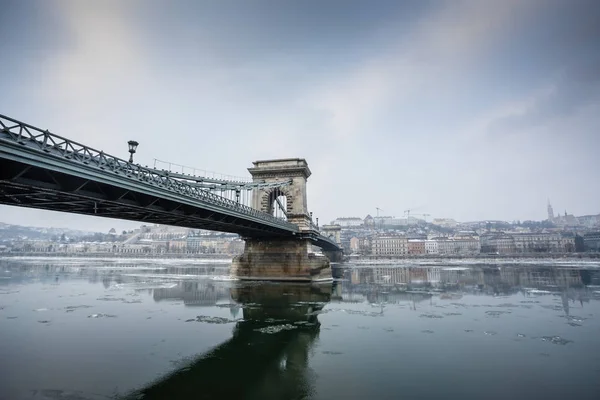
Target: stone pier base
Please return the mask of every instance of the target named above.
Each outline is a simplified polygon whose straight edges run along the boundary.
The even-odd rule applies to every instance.
[[[330,261],[331,262],[342,262],[343,260],[343,252],[341,251],[323,251],[323,253]]]
[[[325,255],[311,253],[310,240],[246,239],[244,253],[234,258],[231,269],[231,274],[239,279],[252,280],[297,281],[313,282],[318,281],[331,281],[332,277],[329,259]]]

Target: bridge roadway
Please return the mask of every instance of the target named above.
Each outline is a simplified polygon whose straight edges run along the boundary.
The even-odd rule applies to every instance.
[[[8,117],[0,115],[0,204],[49,210],[160,224],[235,233],[247,238],[303,238],[326,250],[339,250],[339,246],[332,240],[320,234],[316,228],[301,231],[297,225],[218,195],[194,182],[188,182],[174,178],[166,171],[140,166]],[[247,182],[223,182],[231,187],[244,186]]]

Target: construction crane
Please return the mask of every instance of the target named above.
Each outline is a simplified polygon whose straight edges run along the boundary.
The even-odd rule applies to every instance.
[[[379,217],[379,211],[383,211],[385,210],[378,208],[380,207],[376,207],[377,213],[377,217]]]

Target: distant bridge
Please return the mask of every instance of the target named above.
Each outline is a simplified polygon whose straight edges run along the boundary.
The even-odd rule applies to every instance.
[[[0,204],[130,220],[151,224],[162,224],[235,233],[245,238],[305,240],[328,251],[339,251],[340,247],[334,240],[321,234],[306,209],[305,181],[310,173],[305,161],[300,159],[277,160],[255,163],[252,182],[224,180],[178,173],[141,166],[8,117],[0,115]],[[287,204],[282,204],[281,197],[287,195]],[[298,178],[301,169],[304,178]],[[277,209],[281,217],[275,216]]]

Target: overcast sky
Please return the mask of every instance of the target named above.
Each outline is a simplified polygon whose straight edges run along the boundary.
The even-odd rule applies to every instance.
[[[578,214],[600,213],[600,2],[592,0],[355,1],[347,0],[261,1],[257,0],[119,1],[0,0],[0,112],[113,154],[127,158],[127,139],[140,141],[136,161],[150,165],[155,158],[243,177],[254,160],[293,157],[306,158],[313,173],[309,180],[308,208],[324,222],[343,216],[375,215],[377,206],[388,215],[402,216],[405,209],[465,221],[485,219],[545,219],[548,197],[557,211]],[[135,223],[0,206],[0,221],[41,226],[51,225],[103,230],[140,225]]]

